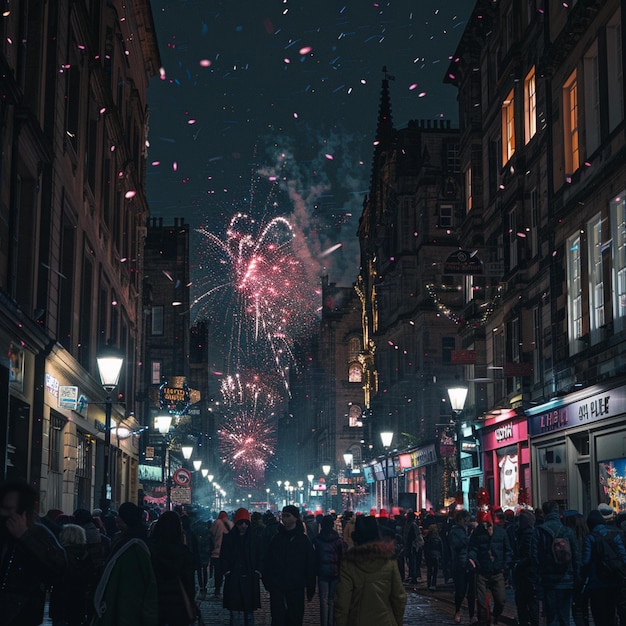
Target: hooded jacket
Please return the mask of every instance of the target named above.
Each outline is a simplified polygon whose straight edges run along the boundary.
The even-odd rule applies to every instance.
[[[334,626],[401,626],[407,599],[393,550],[393,544],[377,541],[357,546],[347,551],[342,561],[340,575],[335,598]]]
[[[344,548],[343,542],[335,530],[326,531],[322,530],[313,540],[313,544],[315,549],[316,565],[316,572],[319,577],[324,580],[336,579],[339,575],[340,563]]]

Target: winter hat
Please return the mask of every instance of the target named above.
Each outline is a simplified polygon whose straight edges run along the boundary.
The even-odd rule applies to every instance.
[[[73,516],[75,523],[79,525],[83,525],[93,521],[92,514],[86,509],[80,508],[75,511]]]
[[[298,519],[300,518],[300,512],[298,508],[296,506],[292,505],[285,505],[282,510],[283,514],[288,513]]]
[[[597,508],[604,520],[604,522],[609,522],[613,520],[615,515],[615,511],[608,504],[604,503],[600,503]]]
[[[382,518],[388,518],[388,513],[386,509],[381,507],[379,517]]]
[[[119,516],[126,525],[130,527],[136,527],[141,525],[143,516],[140,508],[135,504],[131,502],[126,502],[120,505],[118,513]]]
[[[235,513],[234,520],[234,524],[238,524],[236,523],[242,520],[249,522],[251,521],[250,514],[248,510],[244,508],[239,508]]]
[[[228,515],[225,511],[221,511],[218,516],[218,519],[221,520],[228,520]]]
[[[518,516],[521,522],[523,519],[528,526],[534,527],[535,523],[535,516],[533,512],[527,509],[520,509]]]
[[[334,523],[332,516],[328,515],[327,515],[322,518],[321,523],[321,530],[325,531],[329,531],[333,529]]]
[[[589,514],[587,518],[587,524],[590,530],[593,530],[596,526],[606,523],[600,511],[596,509],[597,510],[592,510]]]
[[[477,519],[478,523],[487,523],[491,525],[493,525],[493,520],[491,512],[487,511],[479,511],[477,515]]]
[[[356,521],[355,528],[351,538],[356,545],[363,545],[363,544],[380,540],[380,534],[378,524],[376,518],[372,516],[359,516]]]

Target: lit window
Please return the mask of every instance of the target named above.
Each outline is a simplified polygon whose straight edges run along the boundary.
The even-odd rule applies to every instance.
[[[589,248],[588,252],[589,262],[589,280],[590,290],[589,294],[591,317],[590,315],[591,330],[597,329],[603,326],[605,322],[604,299],[603,271],[602,264],[602,234],[601,219],[598,214],[588,225],[588,229],[589,237],[588,242]]]
[[[514,91],[511,90],[502,105],[502,165],[506,164],[511,158],[515,151],[515,135],[514,112]]]
[[[349,367],[349,382],[353,382],[357,383],[362,382],[362,370],[361,366],[357,363],[352,363]]]
[[[563,90],[564,132],[564,141],[565,165],[566,173],[570,174],[578,170],[580,164],[579,145],[578,94],[576,70],[570,76],[564,85]]]
[[[613,312],[615,321],[623,321],[626,316],[626,198],[625,200],[626,189],[621,194],[612,200],[610,205],[611,213],[611,222],[613,253]]]
[[[536,133],[537,126],[536,123],[536,82],[535,69],[534,65],[527,75],[524,82],[524,104],[525,126],[525,143],[528,143]]]
[[[568,330],[570,343],[580,338],[583,334],[582,296],[581,253],[580,247],[581,243],[580,234],[576,235],[568,239],[567,244],[568,304]]]
[[[351,404],[349,411],[349,427],[362,427],[362,423],[361,418],[362,414],[362,410],[360,406],[355,404]]]
[[[160,361],[152,361],[151,370],[151,384],[161,384],[162,380],[161,379],[161,369],[162,365]]]

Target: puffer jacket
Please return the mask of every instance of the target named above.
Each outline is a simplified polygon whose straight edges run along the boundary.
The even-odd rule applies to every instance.
[[[393,544],[382,542],[371,542],[350,549],[343,558],[339,580],[335,597],[335,605],[334,622],[335,626],[401,626],[407,599],[393,551]]]
[[[589,578],[587,588],[591,590],[596,589],[618,588],[624,583],[618,578],[609,581],[601,576],[598,567],[597,558],[594,549],[594,545],[596,541],[596,533],[605,537],[608,535],[613,541],[624,562],[626,562],[626,550],[624,546],[623,537],[621,530],[614,527],[609,528],[604,524],[598,524],[593,529],[585,538],[584,543],[582,561],[583,568]]]
[[[559,513],[555,511],[546,515],[542,524],[536,527],[532,536],[530,546],[530,558],[533,566],[531,570],[532,580],[539,594],[542,589],[573,589],[575,582],[579,580],[581,559],[578,541],[572,529],[563,525],[560,520]],[[565,569],[554,561],[552,554],[553,535],[569,539],[572,561]]]
[[[450,530],[448,536],[448,542],[452,559],[452,565],[455,570],[465,570],[467,566],[468,552],[469,536],[467,530],[463,525],[455,524]]]
[[[483,576],[489,577],[505,570],[511,564],[512,558],[512,551],[508,537],[504,529],[496,525],[493,526],[493,534],[489,535],[488,531],[480,524],[470,537],[468,549],[468,558],[474,562],[478,573]]]
[[[335,530],[331,530],[327,532],[323,531],[318,534],[313,541],[313,545],[315,549],[316,572],[319,578],[326,580],[339,578],[339,568],[343,550],[343,542]]]

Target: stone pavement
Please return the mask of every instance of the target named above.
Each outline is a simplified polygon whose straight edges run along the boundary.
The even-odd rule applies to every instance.
[[[433,593],[429,596],[418,592],[411,587],[406,587],[408,599],[404,622],[404,626],[436,626],[454,624],[453,617],[453,604],[443,602]],[[229,626],[229,612],[222,608],[221,598],[216,598],[208,592],[204,598],[200,594],[197,599],[205,625],[210,626]],[[271,618],[269,608],[269,595],[262,589],[261,597],[262,607],[254,613],[255,621],[255,626],[271,626]],[[319,601],[316,595],[311,602],[306,603],[303,626],[319,626],[320,622],[319,609]]]

